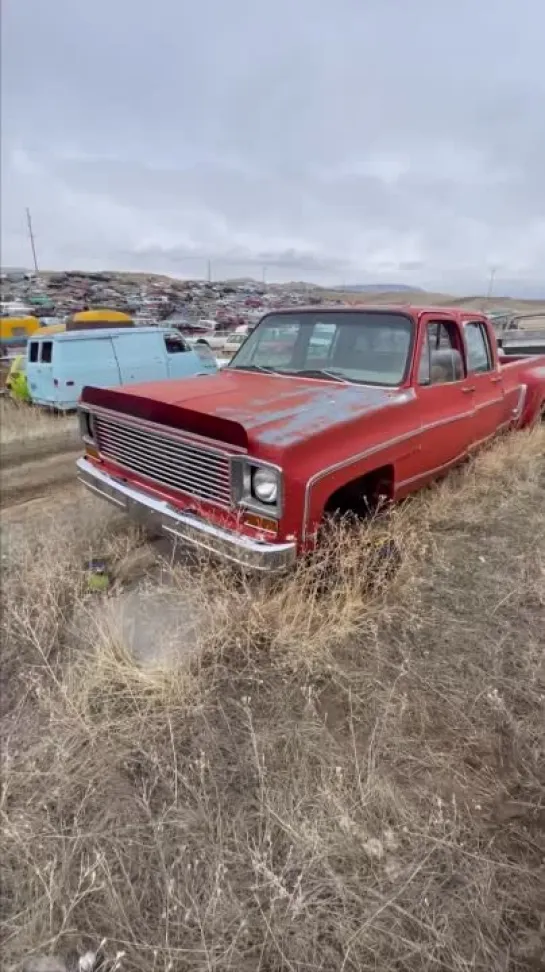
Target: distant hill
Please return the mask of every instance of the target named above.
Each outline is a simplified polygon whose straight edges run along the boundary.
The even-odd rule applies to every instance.
[[[391,293],[404,292],[423,293],[422,289],[417,287],[401,284],[363,284],[361,285],[354,285],[338,286],[331,289],[346,293]]]

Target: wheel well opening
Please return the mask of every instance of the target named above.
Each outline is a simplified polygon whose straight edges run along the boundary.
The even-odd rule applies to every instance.
[[[341,517],[351,515],[361,518],[371,516],[379,509],[393,499],[394,485],[394,468],[390,464],[376,469],[343,485],[332,494],[327,501],[324,508],[324,515],[328,517],[335,515]]]

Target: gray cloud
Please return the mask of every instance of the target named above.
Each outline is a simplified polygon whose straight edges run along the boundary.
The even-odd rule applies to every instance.
[[[323,282],[400,281],[444,289],[482,290],[492,265],[497,267],[498,288],[545,288],[545,80],[542,63],[545,10],[540,0],[484,0],[478,5],[431,0],[353,0],[256,3],[249,0],[204,0],[195,6],[172,0],[101,0],[79,5],[69,0],[4,0],[2,31],[2,262],[29,263],[23,208],[31,206],[42,266],[133,268],[203,275],[209,258],[217,277],[265,271],[271,279],[311,278]]]

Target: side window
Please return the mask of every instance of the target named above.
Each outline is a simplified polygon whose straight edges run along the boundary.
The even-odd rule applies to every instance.
[[[456,348],[455,331],[452,325],[444,321],[430,323],[429,329],[430,341],[430,346],[432,350],[451,350]]]
[[[433,321],[428,323],[425,337],[422,348],[418,374],[418,384],[423,385],[432,385],[456,382],[464,378],[464,373],[462,357],[457,346],[457,328],[455,323],[450,321]]]
[[[169,334],[164,336],[166,351],[171,354],[185,352],[189,350],[189,347],[181,335]]]
[[[469,322],[464,324],[464,330],[467,352],[467,366],[468,372],[473,373],[486,372],[492,369],[493,360],[487,333],[482,322]]]
[[[51,341],[42,341],[41,344],[41,354],[40,361],[43,363],[52,363],[52,349],[53,345]]]
[[[29,362],[34,363],[38,362],[38,356],[39,342],[30,342],[29,347],[28,358],[29,356]]]

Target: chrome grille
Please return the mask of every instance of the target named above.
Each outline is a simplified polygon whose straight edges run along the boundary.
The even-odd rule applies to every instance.
[[[157,484],[179,490],[192,496],[226,506],[230,506],[231,496],[230,463],[229,456],[213,450],[131,424],[109,419],[95,414],[93,420],[98,445],[102,454],[125,468],[152,480]]]

